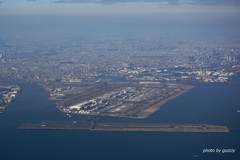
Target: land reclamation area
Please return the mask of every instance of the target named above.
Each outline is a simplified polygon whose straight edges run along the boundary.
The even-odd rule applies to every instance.
[[[102,116],[122,117],[131,118],[145,118],[158,110],[166,103],[180,95],[185,93],[195,87],[189,85],[175,84],[155,82],[98,82],[94,83],[77,83],[63,86],[59,85],[50,85],[45,88],[49,92],[50,99],[59,100],[57,103],[57,106],[61,111],[70,115],[75,114],[95,115]]]

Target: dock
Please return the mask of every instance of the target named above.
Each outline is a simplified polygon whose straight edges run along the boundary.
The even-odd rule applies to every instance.
[[[229,128],[226,126],[213,125],[201,124],[157,124],[135,123],[95,123],[87,121],[45,121],[47,122],[43,122],[35,124],[23,124],[17,129],[26,130],[80,130],[101,131],[136,131],[155,132],[230,132]]]

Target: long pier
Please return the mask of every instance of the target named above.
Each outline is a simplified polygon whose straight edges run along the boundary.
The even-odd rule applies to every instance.
[[[149,131],[162,132],[230,132],[229,128],[226,126],[213,125],[201,124],[159,124],[127,123],[95,123],[87,121],[45,121],[47,122],[43,122],[35,124],[23,124],[17,129],[26,130],[80,130],[101,131],[146,131],[151,132]]]

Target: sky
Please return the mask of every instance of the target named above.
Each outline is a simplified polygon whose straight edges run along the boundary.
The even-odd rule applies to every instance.
[[[169,13],[173,14],[182,13],[189,13],[187,14],[196,13],[233,13],[239,15],[240,9],[240,0],[0,0],[0,15],[18,15],[25,14],[29,15],[38,14],[144,14]]]

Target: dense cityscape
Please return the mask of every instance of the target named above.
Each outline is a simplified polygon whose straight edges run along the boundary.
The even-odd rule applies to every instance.
[[[54,82],[61,82],[65,83],[74,82],[95,82],[104,79],[108,79],[126,81],[146,81],[169,82],[173,82],[181,80],[192,80],[202,82],[229,82],[233,76],[240,72],[240,44],[235,41],[226,43],[220,40],[211,43],[211,40],[194,40],[176,39],[157,37],[138,36],[126,39],[116,35],[104,35],[91,39],[91,36],[85,35],[78,38],[78,34],[68,39],[45,39],[42,37],[37,40],[28,39],[24,40],[20,39],[2,39],[1,44],[0,53],[0,77],[1,81],[13,80],[38,83],[43,84]]]

